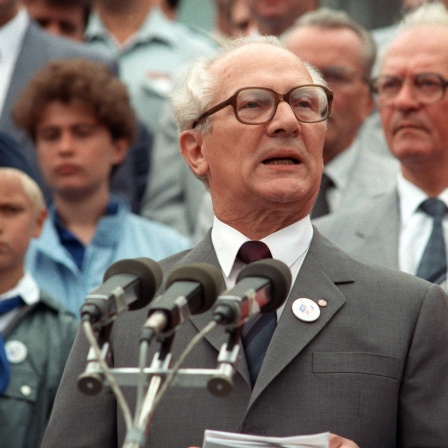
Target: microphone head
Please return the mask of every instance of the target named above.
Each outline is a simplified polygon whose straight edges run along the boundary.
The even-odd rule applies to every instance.
[[[260,277],[268,279],[271,284],[271,298],[270,302],[263,306],[260,313],[266,313],[274,311],[284,303],[288,295],[291,285],[292,279],[291,272],[288,266],[279,260],[273,259],[265,259],[250,263],[241,270],[236,280],[237,283],[244,278],[253,277]]]
[[[119,260],[110,266],[105,273],[103,280],[104,281],[115,275],[126,274],[134,275],[140,279],[140,294],[138,298],[128,306],[130,311],[142,308],[150,302],[161,285],[163,276],[162,270],[158,263],[149,258],[141,257],[140,258]]]
[[[170,274],[167,279],[166,288],[167,290],[174,282],[181,281],[190,281],[199,283],[202,287],[202,300],[198,308],[190,310],[191,314],[199,314],[209,310],[215,302],[221,290],[222,284],[222,275],[220,269],[208,263],[192,263],[181,266]]]

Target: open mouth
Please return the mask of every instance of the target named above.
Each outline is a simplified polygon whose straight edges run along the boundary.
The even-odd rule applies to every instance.
[[[299,160],[295,158],[291,157],[283,157],[281,158],[273,158],[267,159],[263,161],[263,164],[272,165],[295,165],[299,164]]]

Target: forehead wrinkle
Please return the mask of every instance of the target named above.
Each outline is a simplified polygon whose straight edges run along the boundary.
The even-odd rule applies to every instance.
[[[268,87],[276,82],[282,82],[282,78],[278,74],[286,73],[286,69],[289,74],[297,71],[297,81],[295,85],[312,83],[312,78],[301,59],[286,49],[265,44],[258,44],[258,43],[235,49],[216,60],[210,67],[210,73],[218,78],[218,84],[222,87],[234,84],[232,92],[226,92],[227,95],[240,88],[261,83],[260,87]],[[255,72],[259,80],[252,82],[248,80],[254,72],[247,67],[263,69]],[[257,47],[264,47],[272,51],[266,52],[260,51]],[[259,55],[263,53],[263,57]]]
[[[430,25],[422,24],[406,30],[392,42],[384,55],[381,67],[381,72],[387,68],[395,68],[395,66],[402,66],[410,70],[414,65],[421,66],[439,64],[446,67],[448,73],[448,27],[437,24]]]

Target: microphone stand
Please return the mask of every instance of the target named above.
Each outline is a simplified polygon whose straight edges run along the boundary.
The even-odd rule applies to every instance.
[[[134,419],[134,425],[131,431],[128,431],[124,442],[123,448],[137,448],[144,447],[146,442],[147,434],[149,430],[149,417],[153,408],[157,393],[161,387],[163,382],[164,376],[160,374],[153,374],[146,393],[143,403],[140,403],[141,399],[137,401]],[[171,360],[170,350],[175,335],[172,333],[166,337],[162,337],[160,351],[154,356],[151,367],[155,372],[160,371],[168,370]],[[146,379],[143,368],[143,377],[140,375],[140,380],[137,386],[139,390],[144,386]],[[141,345],[148,346],[148,340],[142,338]]]
[[[145,367],[148,340],[141,340],[140,364],[137,368],[110,368],[105,361],[109,356],[109,345],[106,341],[100,347],[95,337],[91,323],[87,320],[82,322],[83,328],[91,347],[88,354],[88,362],[85,372],[78,377],[78,386],[82,393],[94,395],[100,392],[104,383],[110,386],[123,413],[126,429],[126,435],[123,448],[141,448],[145,447],[152,419],[158,405],[170,386],[177,387],[206,387],[213,395],[224,396],[230,392],[233,386],[233,378],[239,358],[240,347],[238,343],[241,328],[226,329],[229,335],[228,341],[222,345],[218,357],[218,366],[214,369],[187,368],[180,369],[186,358],[207,333],[213,330],[218,324],[213,320],[192,339],[173,367],[169,368],[171,360],[170,348],[174,337],[174,332],[158,336],[161,343],[160,351],[155,354],[150,367]],[[148,386],[144,400],[137,397],[136,412],[133,420],[128,406],[119,385],[124,386],[135,386],[141,390],[147,382]],[[107,340],[106,336],[110,331],[111,325],[101,333],[101,339]]]

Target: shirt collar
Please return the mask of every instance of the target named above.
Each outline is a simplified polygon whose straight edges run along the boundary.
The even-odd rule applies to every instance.
[[[20,295],[26,304],[29,305],[39,302],[40,293],[38,285],[29,273],[25,273],[23,277],[19,281],[15,287],[0,296],[0,300],[7,299],[15,296]]]
[[[123,47],[127,48],[142,42],[147,42],[153,39],[162,41],[173,47],[177,43],[172,31],[173,24],[157,7],[153,7],[146,17],[144,22],[137,31],[123,46]],[[97,40],[111,39],[115,41],[113,37],[108,31],[98,14],[94,12],[91,15],[85,34],[87,40]]]
[[[21,8],[16,16],[3,26],[0,29],[1,55],[2,58],[12,58],[20,49],[28,27],[30,22],[30,19],[24,8]]]
[[[313,230],[309,215],[304,218],[262,239],[268,246],[274,259],[282,261],[290,267],[309,248],[313,234]],[[235,261],[238,250],[244,242],[249,241],[247,237],[235,229],[222,222],[215,215],[211,236],[213,245],[215,249],[219,263],[226,277],[229,276]]]
[[[400,204],[400,214],[401,222],[405,225],[409,220],[413,214],[417,212],[421,203],[428,198],[428,195],[422,190],[414,184],[404,178],[401,172],[398,172],[397,186]],[[448,205],[448,188],[446,188],[438,197]]]

